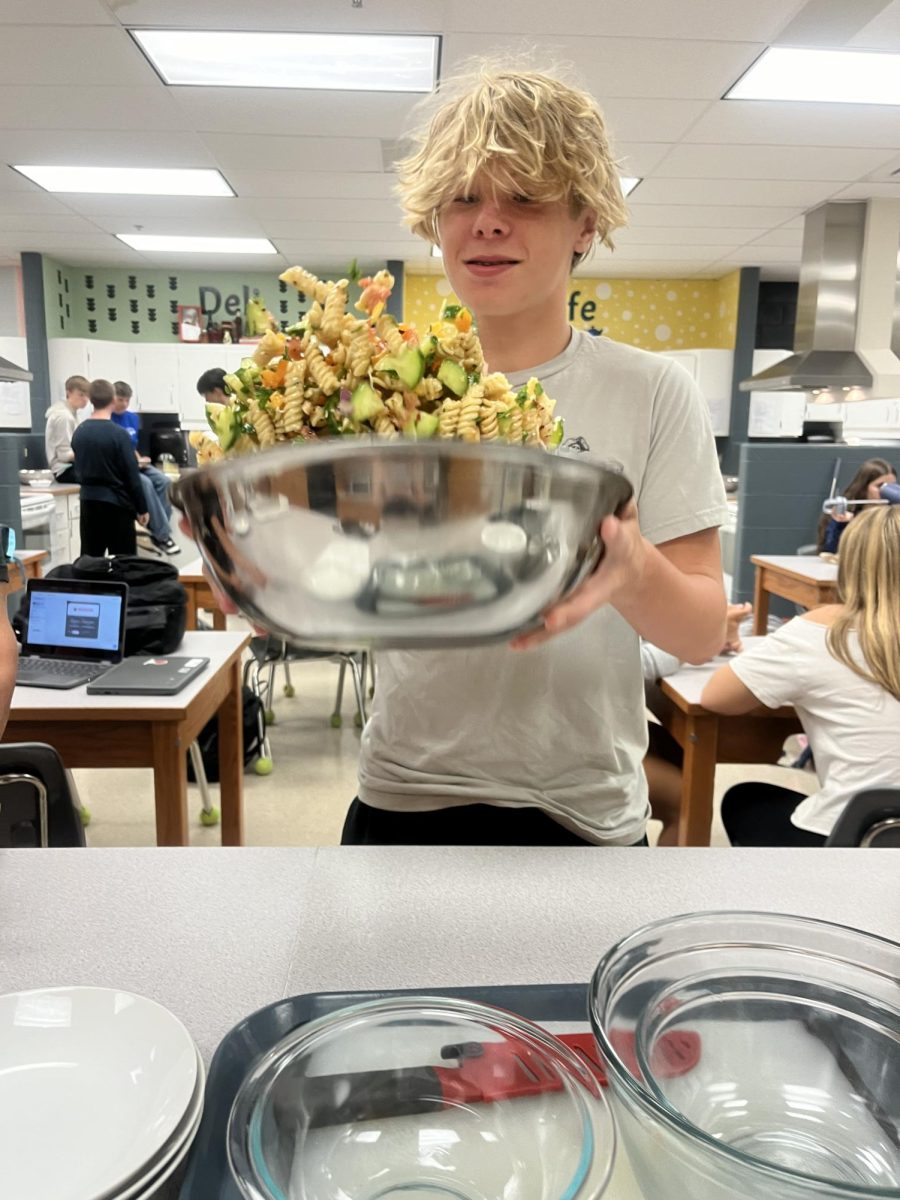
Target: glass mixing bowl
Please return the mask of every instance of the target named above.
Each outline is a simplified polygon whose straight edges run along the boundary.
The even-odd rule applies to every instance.
[[[503,444],[337,438],[240,457],[183,475],[172,487],[173,501],[185,512],[209,574],[220,588],[252,622],[296,644],[333,649],[463,646],[505,640],[535,625],[542,612],[577,585],[595,567],[603,552],[597,529],[604,517],[623,508],[633,491],[621,472],[584,456],[574,457]]]
[[[634,1171],[645,1195],[653,1200],[883,1200],[900,1198],[900,945],[847,927],[781,914],[722,912],[679,916],[647,926],[620,941],[600,961],[591,984],[591,1019],[616,1102],[615,1110]]]
[[[229,1119],[228,1152],[233,1175],[247,1200],[596,1200],[606,1188],[614,1159],[615,1135],[609,1108],[594,1075],[568,1047],[532,1023],[498,1009],[444,997],[370,1001],[327,1016],[298,1029],[261,1058],[240,1088]]]

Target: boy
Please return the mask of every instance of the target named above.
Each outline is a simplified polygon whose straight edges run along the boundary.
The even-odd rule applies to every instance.
[[[607,549],[602,565],[574,594],[545,615],[545,629],[505,646],[443,652],[380,653],[373,711],[362,737],[359,794],[346,816],[343,843],[646,845],[647,785],[641,766],[647,743],[638,636],[690,662],[704,662],[724,644],[725,606],[717,528],[725,515],[725,499],[705,404],[687,374],[672,360],[570,329],[565,301],[570,270],[597,241],[607,244],[627,215],[603,120],[592,97],[545,75],[484,68],[449,96],[442,86],[434,119],[419,135],[417,150],[398,165],[400,196],[411,228],[442,248],[444,268],[457,296],[474,310],[488,368],[507,374],[514,388],[536,375],[555,399],[568,436],[583,438],[597,457],[619,461],[635,489],[636,506],[600,526]]]
[[[77,426],[77,413],[87,405],[90,383],[84,376],[74,375],[67,379],[65,385],[66,396],[64,404],[53,404],[46,414],[45,437],[45,447],[48,467],[52,472],[57,484],[73,484],[78,482],[73,464],[72,437]]]
[[[80,522],[82,555],[98,556],[136,553],[135,519],[145,527],[149,520],[141,479],[132,445],[127,433],[111,421],[115,389],[108,380],[99,379],[91,382],[89,394],[93,409],[91,416],[76,429],[72,440],[76,469],[81,485],[81,503]]]
[[[169,496],[169,483],[164,473],[151,465],[150,459],[140,458],[137,448],[138,442],[139,420],[137,414],[129,411],[129,406],[133,393],[132,388],[125,381],[116,381],[114,385],[114,398],[111,419],[113,423],[124,429],[131,440],[141,472],[141,479],[149,521],[148,530],[152,543],[164,553],[171,555],[180,554],[180,548],[171,536],[170,521],[172,511]]]

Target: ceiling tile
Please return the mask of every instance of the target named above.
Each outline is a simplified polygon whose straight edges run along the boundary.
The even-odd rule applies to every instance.
[[[772,229],[756,237],[751,236],[744,240],[751,246],[769,247],[784,246],[791,247],[799,251],[802,247],[803,229],[801,225],[796,227],[795,226]]]
[[[279,132],[301,134],[305,129],[320,137],[399,137],[404,131],[418,96],[401,93],[344,93],[335,91],[201,87],[170,87],[169,92],[183,110],[186,126],[204,132],[228,134]]]
[[[654,173],[659,178],[697,178],[842,181],[847,182],[875,170],[889,159],[890,149],[865,148],[861,149],[810,147],[703,145],[682,145],[674,147]],[[898,117],[898,139],[900,139],[900,117]]]
[[[249,212],[245,202],[235,198],[221,197],[196,197],[142,196],[114,194],[74,193],[65,195],[64,200],[68,209],[87,216],[114,216],[130,223],[146,223],[147,219],[157,218],[182,219],[186,224],[218,218],[223,215],[245,215]]]
[[[92,24],[97,25],[115,25],[115,17],[101,0],[40,0],[39,4],[33,0],[4,0],[0,10],[0,25],[51,25],[55,24],[68,26]]]
[[[836,189],[834,182],[769,180],[697,179],[662,179],[652,178],[643,182],[633,195],[632,202],[634,209],[644,204],[702,204],[778,206],[796,205],[806,207],[814,205],[828,198]]]
[[[739,243],[734,239],[726,239],[718,240],[713,234],[718,231],[710,231],[707,241],[701,244],[682,245],[678,244],[649,244],[631,243],[623,244],[621,248],[621,256],[628,260],[640,261],[653,260],[659,261],[682,260],[691,257],[705,261],[720,257],[735,248]],[[614,258],[618,256],[619,251],[615,251]]]
[[[297,170],[242,170],[232,169],[227,172],[228,181],[239,197],[322,198],[343,196],[356,198],[361,201],[359,215],[365,218],[368,199],[391,199],[396,181],[395,174],[382,172],[317,172]]]
[[[452,5],[443,0],[381,0],[355,8],[328,0],[307,0],[299,7],[294,0],[266,0],[265,5],[248,6],[244,0],[192,0],[189,5],[180,0],[115,0],[113,6],[122,21],[135,25],[169,25],[173,27],[368,32],[499,32],[509,36],[558,34],[561,22],[559,10],[541,0],[458,0]],[[690,4],[675,4],[670,0],[644,0],[637,6],[630,0],[568,0],[564,16],[567,27],[589,35],[639,37],[651,30],[656,38],[770,41],[806,0],[757,0],[750,6],[743,0],[690,0]]]
[[[742,245],[755,235],[765,233],[769,230],[756,230],[743,228],[715,227],[704,224],[693,227],[682,228],[643,226],[628,227],[615,233],[614,237],[617,245],[623,252],[634,245],[669,245],[676,244],[684,248],[713,243],[717,244]]]
[[[256,161],[270,166],[283,166],[286,170],[323,171],[339,171],[380,172],[382,168],[381,144],[377,139],[352,137],[332,138],[313,136],[291,136],[207,133],[203,135],[206,144],[224,169],[245,170]]]
[[[102,251],[109,247],[111,240],[110,236],[99,232],[89,233],[71,233],[61,234],[33,233],[23,231],[18,233],[0,233],[0,241],[7,246],[13,241],[19,251],[37,251],[55,256],[69,252],[87,252]]]
[[[0,78],[4,85],[31,85],[45,80],[52,85],[80,86],[96,80],[106,85],[133,86],[158,84],[155,73],[126,32],[117,26],[85,26],[77,28],[66,28],[63,35],[52,36],[44,26],[22,26],[6,27],[0,42]],[[90,73],[92,64],[103,65],[92,80]],[[42,73],[36,77],[34,66],[39,61]]]
[[[115,213],[101,214],[94,213],[90,218],[95,228],[114,234],[139,232],[148,235],[193,235],[239,237],[269,237],[269,232],[257,218],[227,208],[205,212],[202,217],[191,217],[184,213],[174,216],[152,216],[140,212],[126,217]]]
[[[623,142],[616,140],[614,150],[621,174],[643,178],[652,173],[672,148],[675,143],[653,143]]]
[[[406,243],[409,250],[418,248],[423,244],[421,239],[394,222],[378,222],[358,221],[348,222],[332,221],[283,221],[268,219],[265,223],[267,235],[283,241],[287,239],[300,241],[317,239],[330,240],[344,239],[351,248],[357,240],[371,242],[381,239],[395,243]]]
[[[368,256],[407,259],[411,257],[429,257],[429,251],[424,245],[411,247],[405,242],[395,243],[383,238],[371,239],[344,239],[328,240],[315,238],[297,239],[278,239],[274,240],[279,251],[294,262],[301,264],[314,260],[319,255],[335,258],[346,267],[353,258],[361,259]]]
[[[181,111],[161,83],[155,86],[140,87],[86,86],[77,87],[0,85],[0,129],[86,129],[168,130],[177,131],[183,128],[184,122]]]
[[[111,130],[49,130],[0,130],[0,162],[51,165],[136,166],[207,167],[216,165],[213,156],[197,134],[190,132],[141,132],[137,139],[133,133]]]
[[[665,100],[608,98],[601,100],[601,107],[615,144],[631,142],[675,142],[680,140],[708,107],[709,101],[687,100]]]
[[[882,105],[852,105],[832,103],[789,103],[733,100],[712,104],[685,136],[685,142],[729,144],[765,144],[776,146],[896,147],[900,136],[900,115],[896,106]]]
[[[802,211],[799,207],[720,205],[722,206],[696,205],[631,204],[629,226],[635,228],[642,226],[685,228],[700,227],[746,228],[756,230],[774,227],[794,218]]]
[[[667,40],[650,37],[591,37],[581,28],[577,36],[563,37],[555,33],[542,49],[551,58],[560,59],[576,68],[581,82],[605,104],[612,98],[675,98],[717,100],[743,74],[765,48],[764,43]],[[499,56],[509,47],[508,33],[486,38],[483,32],[466,34],[449,33],[443,40],[442,69],[452,73],[467,59],[478,55]]]
[[[753,265],[795,263],[799,266],[801,252],[799,247],[777,246],[760,246],[746,245],[728,253],[727,257],[729,261],[741,265]]]
[[[867,24],[849,41],[848,45],[854,48],[876,50],[895,53],[900,52],[900,0],[892,0],[884,9]]]
[[[25,214],[37,213],[44,214],[65,214],[70,212],[69,208],[45,192],[36,190],[24,192],[20,191],[0,192],[0,213]]]
[[[266,198],[248,198],[240,201],[246,210],[266,220],[331,221],[352,222],[360,218],[360,201],[353,197],[346,196],[332,199],[322,198],[308,198],[292,199],[280,197]],[[365,216],[368,221],[395,223],[398,230],[403,228],[400,207],[395,201],[387,199],[372,199],[365,203]]]
[[[864,199],[878,197],[900,200],[900,178],[895,183],[880,182],[863,182],[850,186],[835,194],[835,199]]]
[[[94,234],[98,233],[98,227],[85,218],[74,214],[30,213],[0,213],[0,237],[20,232],[56,234],[71,233],[83,233]]]

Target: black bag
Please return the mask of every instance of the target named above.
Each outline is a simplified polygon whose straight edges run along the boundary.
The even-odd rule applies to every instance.
[[[165,562],[133,556],[123,555],[111,559],[81,556],[72,564],[62,565],[48,572],[46,578],[91,581],[125,582],[129,588],[125,622],[124,656],[171,653],[180,645],[185,632],[187,616],[187,594],[179,579],[177,568]],[[13,622],[16,634],[23,642],[28,622],[28,601],[26,595]]]
[[[243,689],[243,746],[245,767],[249,766],[262,752],[260,733],[262,722],[262,705],[258,696],[246,685]],[[197,738],[208,782],[219,782],[219,736],[218,717],[214,716],[203,728]],[[190,755],[188,754],[188,777],[191,782],[196,782]]]

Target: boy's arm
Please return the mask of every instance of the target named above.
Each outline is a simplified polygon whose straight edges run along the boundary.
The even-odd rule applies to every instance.
[[[0,597],[0,737],[4,732],[8,718],[10,703],[15,683],[18,659],[18,646],[7,614],[5,597]]]
[[[545,616],[543,630],[515,640],[512,645],[518,649],[531,647],[577,624],[601,606],[611,603],[642,637],[686,662],[700,664],[720,653],[725,637],[726,606],[717,527],[706,529],[654,546],[641,535],[633,501],[621,516],[605,518],[600,531],[607,551],[598,569],[563,602],[553,607]]]

